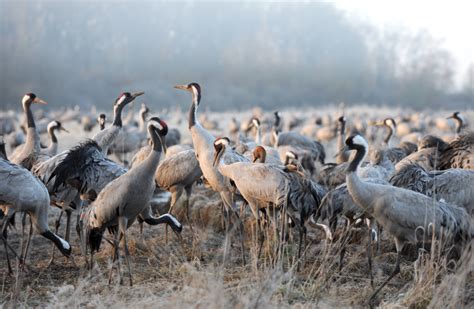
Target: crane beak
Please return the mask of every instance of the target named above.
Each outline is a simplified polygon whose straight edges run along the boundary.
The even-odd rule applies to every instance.
[[[184,90],[188,90],[188,86],[186,85],[175,85],[174,88]]]
[[[70,133],[68,130],[61,126],[60,129],[61,130],[67,133]]]
[[[454,119],[454,116],[452,115],[448,117],[445,118],[448,119]]]
[[[144,94],[144,92],[137,92],[135,93],[134,93],[130,96],[132,96],[132,99],[136,99],[135,98]]]
[[[41,104],[45,105],[49,104],[47,102],[37,97],[33,100],[33,103]]]

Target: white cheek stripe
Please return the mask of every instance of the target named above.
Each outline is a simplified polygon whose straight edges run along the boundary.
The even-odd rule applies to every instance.
[[[126,96],[124,95],[122,95],[119,100],[118,102],[119,104],[123,102],[125,100]]]

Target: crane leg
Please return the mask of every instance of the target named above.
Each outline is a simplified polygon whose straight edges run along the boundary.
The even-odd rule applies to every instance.
[[[245,252],[245,248],[244,239],[245,241],[244,234],[244,225],[242,219],[241,219],[237,210],[233,209],[234,215],[236,216],[238,224],[239,224],[239,230],[240,238],[241,252],[242,262],[244,266],[246,263]]]
[[[399,251],[399,245],[398,247],[397,242],[396,240],[397,250],[397,254],[396,265],[392,273],[386,280],[371,296],[369,300],[369,305],[372,306],[375,300],[375,298],[377,295],[386,284],[396,275],[400,272],[400,265],[401,249],[401,247]]]
[[[28,237],[26,241],[26,246],[23,246],[23,239],[25,231],[26,221],[26,213],[24,213],[24,215],[22,219],[22,247],[20,259],[20,265],[23,269],[26,265],[26,260],[32,235],[33,229],[32,220],[31,222],[31,217],[29,217],[30,228],[29,229]]]
[[[7,241],[7,229],[8,223],[10,219],[13,215],[15,213],[11,212],[5,215],[2,228],[0,237],[2,238],[4,244],[6,257],[7,262],[8,272],[9,275],[13,274],[13,271],[12,271],[10,259],[8,253],[8,247],[13,252],[17,253],[10,246]]]
[[[168,214],[172,214],[172,211],[175,205],[179,199],[182,193],[182,188],[180,189],[176,189],[172,190],[172,194],[169,211],[168,210]],[[166,245],[168,242],[168,225],[166,225],[165,228],[165,239]]]
[[[372,224],[368,223],[369,228],[368,229],[368,240],[367,255],[368,261],[369,273],[371,285],[372,288],[374,288],[374,282],[372,268],[372,232],[371,225]]]
[[[109,273],[108,283],[110,286],[112,279],[113,270],[114,268],[116,260],[117,262],[117,266],[119,274],[120,282],[121,284],[122,282],[120,259],[119,250],[120,242],[119,237],[120,239],[120,232],[118,231],[117,230],[114,236],[114,244],[113,246],[114,250],[112,264]]]
[[[59,215],[56,221],[55,222],[55,234],[57,234],[61,223],[61,220],[64,210],[61,210]],[[55,246],[53,242],[51,252],[51,257],[48,263],[47,268],[51,266],[52,265],[54,261],[55,251],[56,247]]]
[[[119,220],[119,226],[118,233],[120,233],[121,237],[123,237],[124,242],[124,246],[125,260],[127,265],[129,277],[129,285],[133,287],[133,282],[131,268],[130,262],[129,251],[127,241],[126,232],[128,220],[124,217],[120,217]]]
[[[186,218],[188,222],[188,224],[190,228],[194,239],[194,235],[195,235],[191,221],[190,212],[189,201],[190,203],[190,198],[192,191],[192,186],[185,188],[186,197],[185,204]]]

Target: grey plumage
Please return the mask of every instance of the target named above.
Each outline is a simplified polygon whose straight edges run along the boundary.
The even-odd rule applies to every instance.
[[[114,104],[114,118],[112,126],[106,129],[99,131],[92,139],[97,142],[105,156],[107,155],[108,149],[112,144],[117,136],[118,136],[122,129],[122,111],[125,106],[133,101],[135,98],[144,94],[144,92],[139,92],[131,94],[128,92],[124,92],[117,98]]]
[[[163,189],[170,192],[172,195],[171,203],[169,213],[171,213],[174,206],[182,194],[184,188],[186,195],[186,208],[189,221],[189,200],[193,185],[202,175],[198,160],[196,158],[195,151],[191,149],[179,152],[168,157],[161,162],[156,170],[155,176],[155,180],[158,186]]]
[[[417,192],[422,193],[437,200],[443,200],[461,207],[465,208],[469,214],[472,214],[474,209],[474,186],[468,184],[474,184],[474,170],[451,169],[440,171],[434,171],[428,172],[421,166],[415,163],[407,163],[396,172],[390,179],[390,183],[395,186],[408,189]]]
[[[6,234],[7,223],[15,212],[23,212],[28,213],[31,219],[32,225],[38,233],[52,241],[64,255],[68,256],[72,252],[69,243],[51,232],[48,226],[48,213],[50,201],[48,192],[44,185],[29,171],[22,167],[8,161],[5,157],[0,155],[0,177],[2,180],[0,187],[0,207],[6,215],[1,233],[5,237],[2,237],[5,244],[5,252],[8,254]]]
[[[38,159],[40,155],[40,140],[39,135],[37,131],[33,115],[31,109],[31,104],[36,103],[43,104],[47,104],[46,102],[40,99],[33,93],[29,93],[23,97],[22,102],[23,110],[26,116],[27,123],[26,136],[26,141],[23,147],[19,153],[11,157],[11,162],[22,166],[29,170],[31,169]]]
[[[95,251],[99,250],[103,232],[108,228],[115,229],[114,247],[115,249],[114,258],[120,258],[118,252],[118,247],[119,241],[123,236],[125,248],[125,255],[130,277],[130,285],[132,285],[132,277],[127,244],[126,231],[127,229],[141,213],[145,211],[149,205],[150,200],[155,190],[155,171],[159,162],[162,149],[162,143],[161,139],[167,132],[167,127],[165,123],[157,117],[154,117],[149,120],[148,129],[149,133],[152,138],[153,148],[147,158],[137,166],[110,182],[99,194],[96,199],[86,211],[83,217],[83,221],[85,234],[84,238],[91,251],[91,255]],[[173,217],[168,214],[156,219],[156,224],[165,223],[170,224],[173,229],[180,233],[182,228],[181,224]]]
[[[432,236],[443,239],[456,244],[466,241],[474,236],[474,232],[470,217],[464,209],[447,203],[439,202],[425,195],[405,189],[387,185],[371,184],[360,179],[356,172],[368,149],[368,143],[359,135],[348,137],[346,144],[349,149],[356,150],[356,154],[349,166],[346,180],[350,194],[357,205],[370,215],[374,217],[385,230],[394,237],[397,251],[397,260],[395,269],[391,276],[371,295],[371,302],[387,282],[400,271],[400,252],[406,242],[429,241]]]
[[[459,168],[468,169],[474,169],[474,132],[470,132],[460,136],[455,140],[449,144],[445,150],[441,153],[440,158],[440,162],[439,169]]]
[[[289,145],[301,148],[307,150],[311,152],[311,156],[313,160],[318,160],[323,165],[325,161],[325,156],[326,156],[324,148],[321,143],[313,140],[296,132],[291,131],[287,132],[279,133],[277,139],[276,146],[282,146]]]

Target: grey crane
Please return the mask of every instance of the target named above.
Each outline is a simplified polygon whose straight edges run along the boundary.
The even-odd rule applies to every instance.
[[[100,131],[92,138],[101,147],[102,151],[105,155],[107,154],[109,149],[117,136],[121,132],[122,128],[122,116],[121,118],[123,108],[128,104],[132,102],[135,98],[144,94],[144,92],[138,92],[134,93],[124,92],[117,98],[114,104],[114,119],[111,127]]]
[[[139,112],[139,127],[127,127],[120,131],[109,149],[110,152],[116,154],[119,159],[123,162],[127,161],[125,158],[126,154],[133,152],[139,149],[142,144],[145,144],[147,135],[146,128],[146,118],[149,112],[148,107],[143,103]]]
[[[215,150],[214,155],[213,164],[224,177],[230,179],[244,199],[249,204],[251,211],[257,222],[257,226],[259,237],[261,241],[259,247],[259,256],[263,241],[263,236],[260,231],[260,214],[259,209],[268,207],[272,203],[275,209],[286,209],[288,195],[290,187],[288,178],[283,170],[283,166],[274,165],[263,163],[254,163],[246,161],[235,162],[229,159],[229,146],[230,140],[226,137],[215,139],[214,146]]]
[[[348,161],[349,157],[349,153],[341,150],[344,148],[345,139],[346,119],[343,115],[338,118],[339,129],[338,127],[337,142],[337,146],[338,152],[336,156],[336,164],[340,164]]]
[[[192,103],[189,111],[188,122],[188,126],[192,139],[197,159],[203,175],[213,190],[219,193],[223,202],[227,212],[232,212],[240,223],[240,227],[242,254],[243,263],[245,263],[245,257],[243,245],[243,226],[236,209],[234,199],[234,189],[231,185],[218,170],[213,164],[214,154],[214,142],[215,138],[204,128],[200,124],[196,116],[198,107],[201,100],[201,87],[196,83],[192,83],[185,85],[178,85],[174,87],[177,89],[186,90],[192,94]],[[234,162],[243,161],[248,160],[234,152],[227,157]],[[229,224],[226,224],[227,231],[229,231]],[[229,233],[226,233],[226,242],[229,235]],[[224,261],[226,256],[226,251],[224,255]],[[227,250],[227,244],[224,249]]]
[[[9,272],[11,273],[11,267],[8,252],[8,248],[13,249],[8,245],[7,238],[7,230],[8,224],[13,216],[17,212],[23,212],[29,215],[31,220],[32,225],[39,234],[52,241],[65,256],[69,256],[71,252],[71,248],[69,243],[50,231],[48,224],[48,213],[50,201],[49,195],[47,190],[43,183],[33,176],[31,172],[24,168],[8,161],[6,156],[3,138],[0,142],[0,177],[2,181],[0,185],[0,208],[5,215],[0,236],[4,243]],[[32,230],[30,228],[30,234],[25,250],[22,243],[22,252],[19,257],[20,263],[24,263],[26,257]]]
[[[298,260],[300,262],[302,246],[306,247],[306,236],[307,230],[304,223],[317,212],[316,211],[319,207],[322,199],[326,193],[327,190],[322,186],[313,181],[310,177],[299,171],[298,166],[290,163],[286,165],[285,171],[289,181],[288,212],[292,221],[295,223],[299,233],[298,256]],[[299,270],[300,264],[299,262],[296,270]]]
[[[370,305],[374,301],[376,296],[380,291],[394,276],[400,272],[400,264],[401,250],[406,242],[416,243],[426,237],[434,236],[438,239],[442,237],[456,243],[469,239],[474,235],[474,231],[471,225],[470,218],[465,209],[449,204],[435,201],[431,198],[419,193],[405,189],[387,185],[374,184],[361,180],[357,174],[357,169],[368,151],[368,143],[361,135],[349,136],[346,142],[347,149],[357,151],[348,168],[346,180],[349,192],[356,204],[375,219],[386,231],[394,237],[397,254],[396,266],[393,272],[372,295],[370,299]],[[420,231],[425,233],[420,235]]]
[[[426,170],[433,170],[437,169],[439,165],[439,161],[441,153],[448,147],[448,144],[443,141],[439,138],[432,135],[426,135],[420,140],[418,144],[419,148],[417,151],[410,154],[404,158],[395,165],[395,171],[398,171],[402,168],[408,164],[415,163],[419,164],[421,166]]]
[[[468,169],[474,169],[474,132],[470,132],[460,136],[449,144],[444,151],[440,155],[439,169],[459,168]]]
[[[47,129],[48,135],[50,139],[50,143],[47,149],[42,150],[41,152],[49,157],[52,157],[56,155],[58,151],[58,142],[57,138],[55,134],[55,131],[63,131],[69,133],[69,131],[65,129],[59,121],[53,120],[48,125]]]
[[[11,158],[11,162],[22,166],[30,170],[36,161],[41,149],[40,146],[40,139],[36,127],[32,111],[31,110],[31,104],[37,103],[38,104],[47,104],[46,102],[39,98],[33,93],[29,93],[24,95],[22,102],[23,110],[25,114],[27,122],[26,137],[26,141],[21,151],[16,155]]]
[[[407,163],[402,167],[391,177],[390,182],[392,185],[421,193],[439,200],[443,199],[445,201],[465,208],[469,214],[473,214],[474,208],[474,186],[467,184],[474,184],[474,170],[455,169],[451,169],[439,171],[427,171],[417,163]]]
[[[83,215],[84,233],[85,231],[84,239],[89,247],[91,252],[91,266],[93,259],[93,253],[99,250],[103,235],[107,228],[119,228],[115,231],[113,260],[118,259],[118,264],[120,268],[119,243],[123,236],[124,244],[124,250],[130,281],[130,287],[133,283],[129,255],[126,232],[128,228],[140,214],[146,210],[155,189],[155,171],[158,165],[160,158],[163,144],[162,139],[167,134],[167,127],[166,123],[157,117],[152,117],[148,123],[148,131],[151,137],[153,146],[152,150],[146,159],[137,166],[110,182],[99,194],[96,199],[90,206]],[[173,216],[167,214],[155,219],[155,224],[160,224],[164,223],[168,224],[177,232],[181,232],[182,226]],[[109,285],[110,283],[113,270],[113,265],[109,275]]]
[[[408,154],[402,148],[398,147],[392,147],[392,136],[396,133],[397,127],[395,120],[392,118],[385,118],[383,121],[375,124],[378,127],[385,127],[388,131],[386,136],[383,142],[383,149],[385,150],[387,158],[395,164],[404,158]]]
[[[192,186],[202,176],[202,172],[194,150],[191,149],[182,151],[167,157],[161,162],[156,170],[155,177],[155,181],[159,187],[171,193],[171,202],[169,212],[171,214],[174,206],[181,196],[184,190],[186,194],[185,206],[188,223],[190,225],[189,210],[189,199],[192,192]],[[164,146],[165,153],[166,155],[166,146]]]
[[[323,145],[317,141],[311,139],[298,133],[293,131],[288,132],[277,133],[276,141],[275,145],[276,147],[288,145],[296,147],[307,150],[311,153],[311,156],[314,161],[318,160],[323,165],[325,160],[326,155]]]
[[[82,202],[81,197],[92,201],[107,183],[121,175],[126,171],[122,166],[106,158],[107,152],[103,150],[108,148],[121,129],[122,123],[121,117],[122,109],[131,102],[138,96],[143,94],[143,92],[134,93],[124,92],[117,99],[114,104],[114,120],[112,126],[97,133],[92,139],[81,143],[71,149],[66,150],[49,159],[37,164],[33,169],[33,173],[45,183],[51,196],[52,204],[60,208],[65,211],[67,220],[65,237],[69,241],[70,227],[70,217],[73,211],[82,207]],[[61,215],[56,223],[56,229],[60,228],[59,227]],[[79,228],[79,224],[75,227]]]
[[[466,123],[464,118],[459,111],[455,111],[451,116],[447,117],[447,119],[452,119],[456,121],[456,128],[455,132],[457,136],[458,135],[460,134],[462,129],[466,127]]]
[[[40,153],[44,155],[48,158],[53,156],[57,154],[58,146],[58,141],[54,131],[62,131],[70,133],[62,126],[62,124],[58,121],[54,120],[50,122],[49,122],[47,127],[47,131],[50,142],[49,146],[46,148],[41,148]],[[17,155],[23,150],[24,146],[25,145],[19,145],[12,154],[12,156],[16,156]]]

